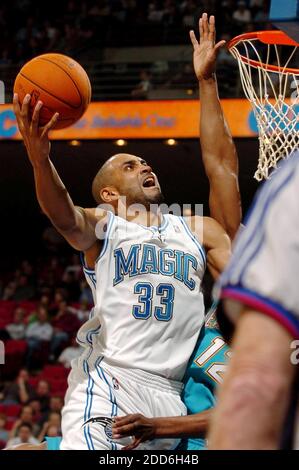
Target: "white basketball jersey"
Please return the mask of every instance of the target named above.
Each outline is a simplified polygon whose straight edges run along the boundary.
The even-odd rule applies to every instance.
[[[95,301],[95,306],[91,313],[90,318],[79,330],[78,340],[81,344],[89,346],[108,364],[120,367],[138,369],[175,380],[181,380],[196,343],[199,333],[204,321],[204,305],[201,284],[206,262],[204,250],[195,238],[182,218],[171,215],[164,215],[161,227],[147,227],[125,220],[110,213],[103,247],[95,266],[95,271],[85,268],[84,271],[88,282],[92,289]]]

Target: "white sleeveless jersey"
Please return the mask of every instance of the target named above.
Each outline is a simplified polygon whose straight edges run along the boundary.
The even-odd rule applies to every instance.
[[[199,333],[204,321],[204,305],[201,284],[206,265],[205,252],[182,218],[171,215],[165,215],[161,227],[146,227],[126,220],[109,213],[106,236],[101,253],[96,263],[94,271],[85,267],[84,272],[93,293],[95,304],[89,319],[80,329],[78,335],[79,344],[91,347],[86,352],[86,358],[95,353],[106,362],[113,366],[142,370],[174,380],[181,380],[196,343]]]

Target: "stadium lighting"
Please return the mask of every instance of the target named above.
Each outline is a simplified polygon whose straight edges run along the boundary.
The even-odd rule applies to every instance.
[[[178,144],[177,140],[176,140],[172,138],[168,139],[165,141],[165,144],[170,146],[174,146]]]
[[[125,146],[127,145],[127,141],[123,139],[119,139],[115,141],[115,144],[118,146]]]
[[[78,140],[74,140],[76,139],[69,141],[69,145],[71,146],[78,147],[76,146],[81,146],[82,144],[82,142]]]

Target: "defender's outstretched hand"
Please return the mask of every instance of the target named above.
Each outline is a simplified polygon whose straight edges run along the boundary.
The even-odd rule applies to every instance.
[[[19,103],[18,95],[14,93],[13,103],[14,113],[15,113],[19,129],[25,144],[29,158],[33,166],[37,165],[45,160],[49,157],[50,149],[50,142],[48,136],[49,131],[53,129],[58,120],[59,114],[55,113],[47,124],[41,128],[39,125],[39,117],[40,111],[43,105],[42,101],[38,101],[33,112],[32,118],[30,118],[29,105],[31,98],[29,94],[26,95],[21,106]]]
[[[215,17],[211,16],[208,20],[208,13],[204,13],[199,21],[200,42],[197,41],[194,31],[190,31],[190,38],[194,48],[193,59],[194,70],[198,80],[206,80],[212,77],[215,71],[216,59],[220,48],[225,45],[226,41],[222,40],[215,44],[216,31],[215,26]]]

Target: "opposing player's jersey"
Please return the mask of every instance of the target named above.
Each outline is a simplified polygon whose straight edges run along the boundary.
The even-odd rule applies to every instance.
[[[161,227],[147,227],[127,221],[110,213],[105,239],[101,253],[96,263],[95,271],[85,269],[87,279],[92,288],[95,299],[95,306],[88,321],[81,328],[78,334],[79,343],[93,347],[93,353],[112,366],[138,369],[176,380],[182,380],[189,358],[194,349],[199,333],[204,321],[204,308],[201,284],[206,262],[204,250],[190,231],[183,218],[165,214]]]
[[[215,406],[215,390],[218,384],[222,382],[224,373],[226,369],[230,351],[223,339],[213,316],[207,320],[205,325],[202,329],[195,349],[188,365],[184,379],[185,386],[183,391],[182,398],[187,408],[188,414],[194,414],[202,412]],[[203,435],[202,438],[190,438],[183,441],[182,446],[180,446],[181,450],[197,450],[204,449],[206,445],[205,438]]]
[[[246,228],[239,234],[232,258],[227,268],[222,275],[215,290],[215,296],[225,299],[229,306],[227,310],[233,322],[240,313],[241,306],[245,304],[253,309],[269,316],[280,323],[282,327],[287,329],[295,339],[299,339],[299,292],[298,285],[299,261],[299,152],[287,160],[263,186],[257,197],[246,221]],[[299,449],[299,432],[294,446]]]
[[[45,440],[47,444],[47,450],[53,450],[55,451],[60,450],[60,446],[62,439],[62,437],[51,437],[45,436]]]

